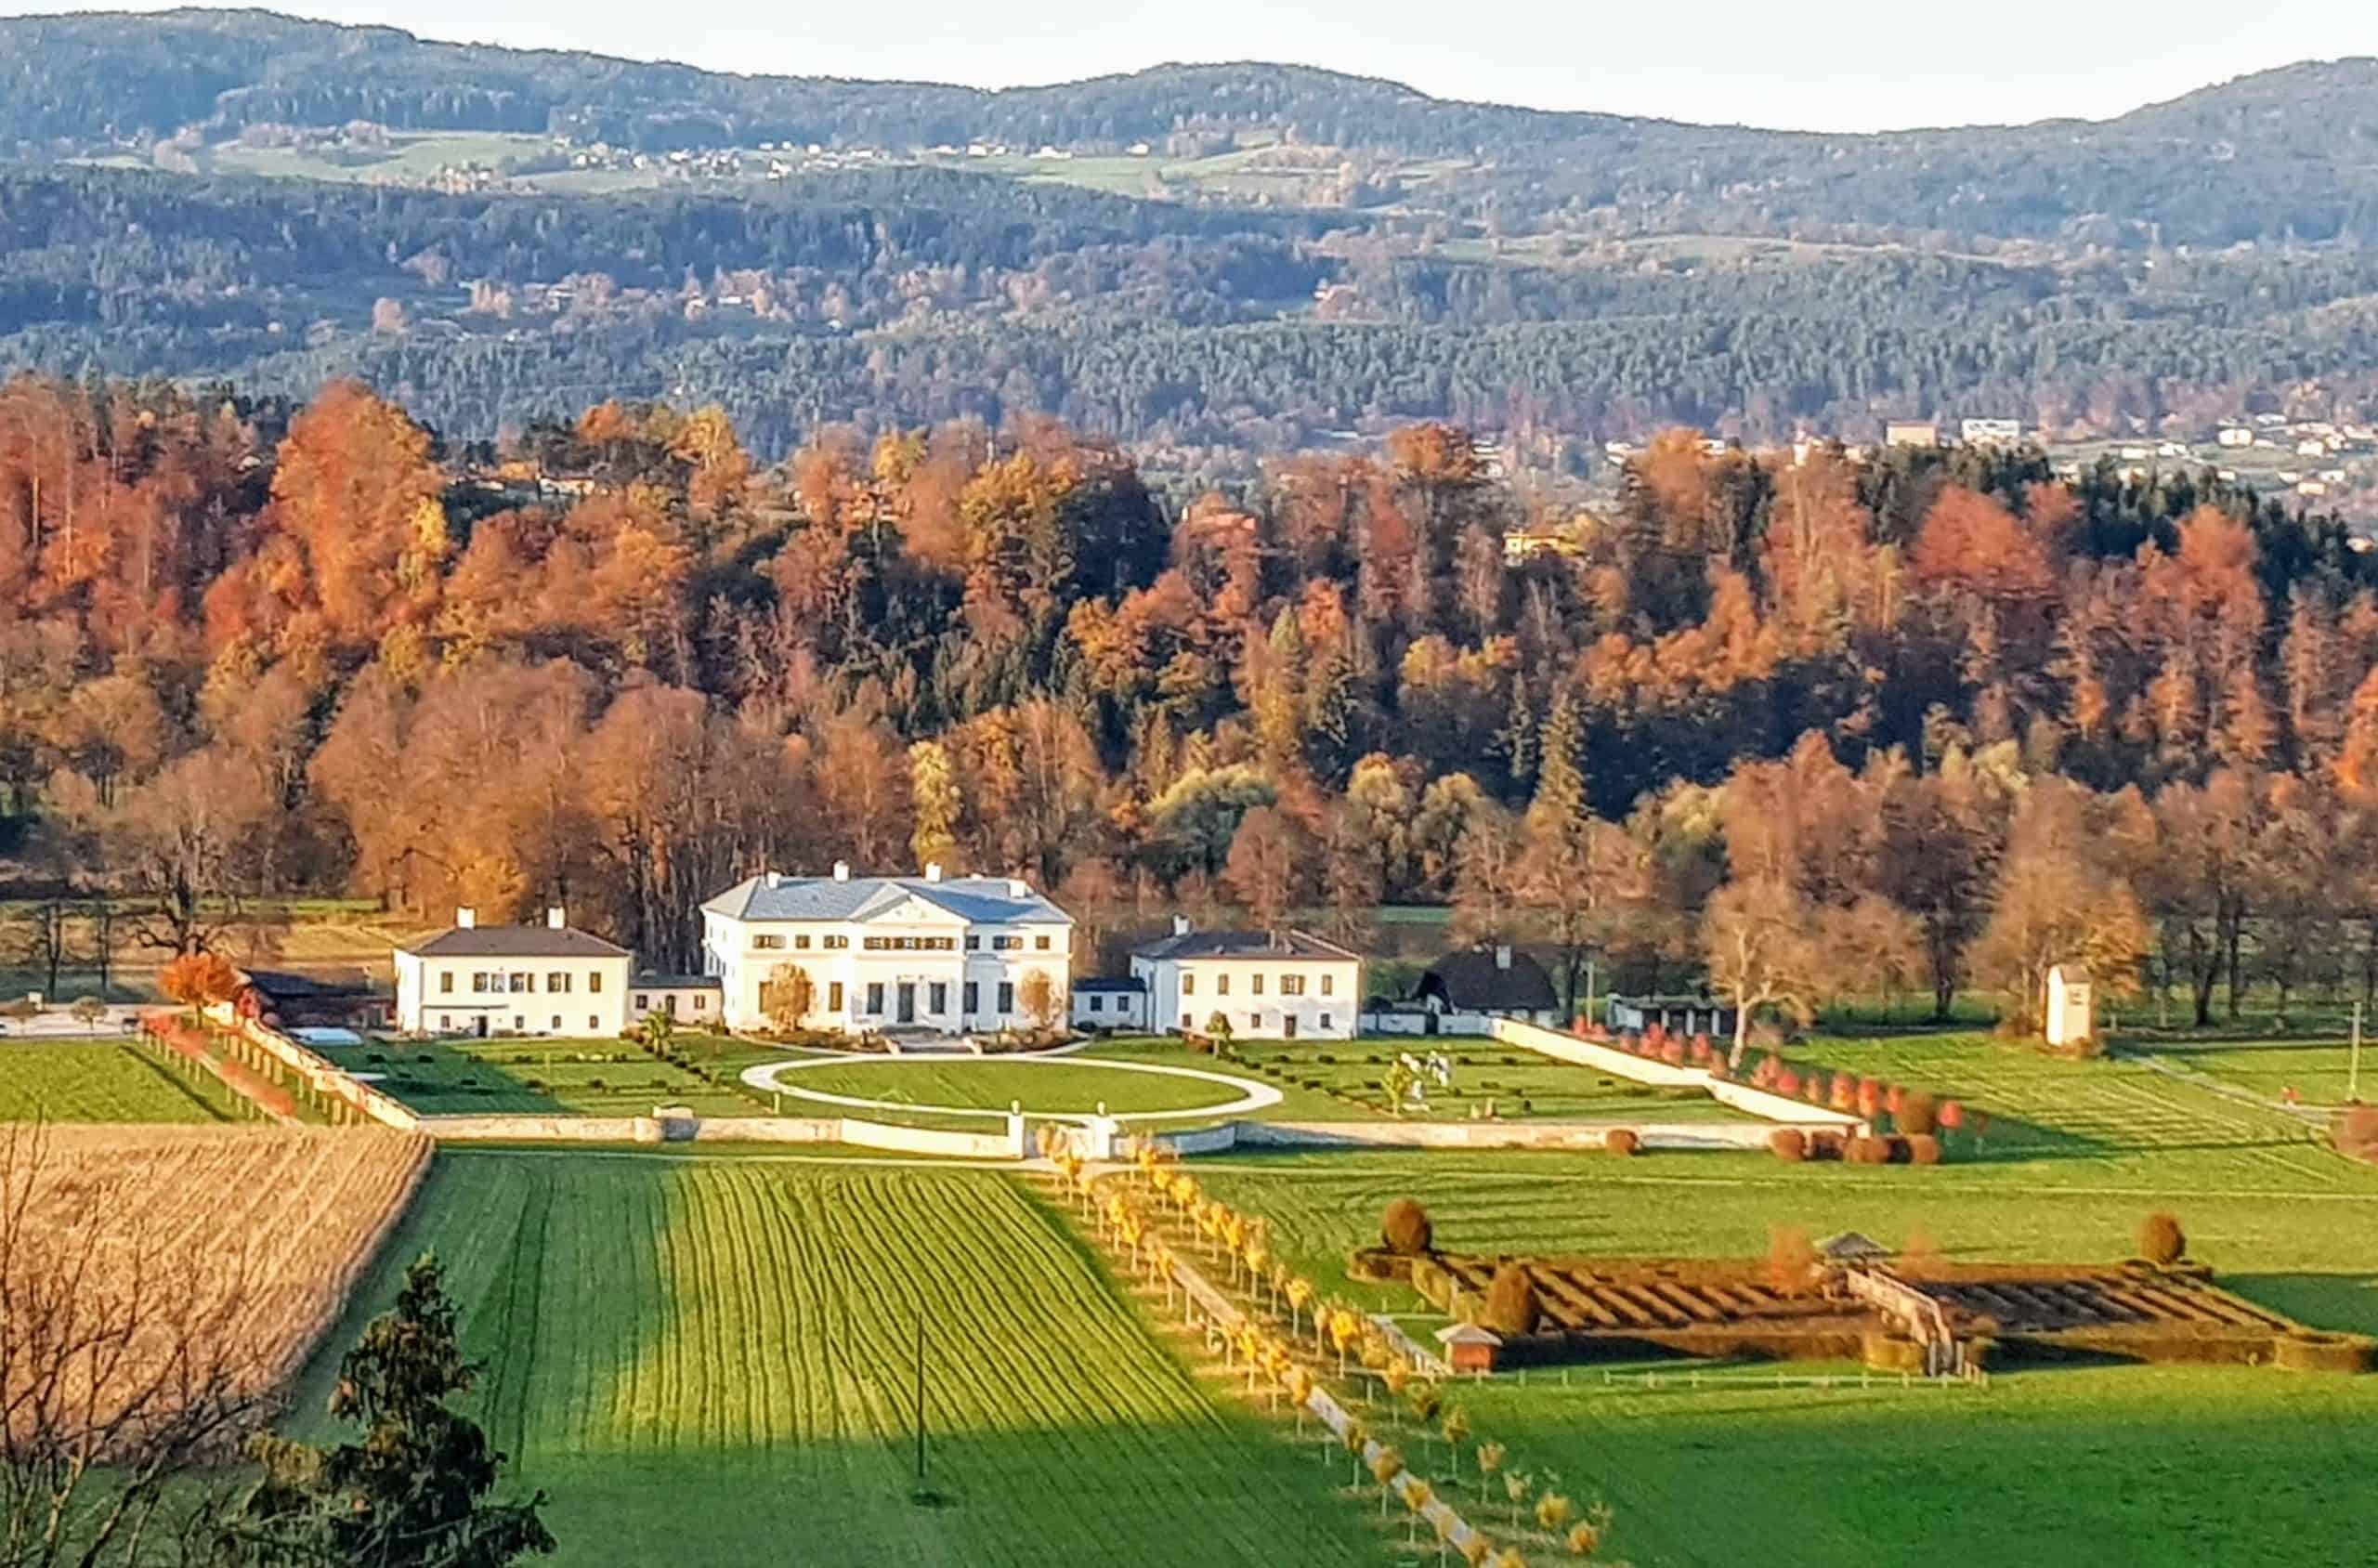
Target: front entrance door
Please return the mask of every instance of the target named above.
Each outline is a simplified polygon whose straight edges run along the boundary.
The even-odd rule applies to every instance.
[[[1293,1039],[1298,1036],[1298,1019],[1293,1013],[1284,1014],[1283,1019],[1284,1038]]]
[[[476,1033],[478,1038],[487,1038],[490,1032],[490,1019],[483,1012],[476,1018]]]
[[[916,986],[914,982],[898,982],[896,993],[897,1019],[901,1025],[913,1025],[916,1020]]]

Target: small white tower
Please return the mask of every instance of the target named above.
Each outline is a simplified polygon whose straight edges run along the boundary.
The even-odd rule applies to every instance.
[[[2047,975],[2045,1002],[2045,1031],[2047,1043],[2052,1047],[2084,1044],[2094,1038],[2094,985],[2086,970],[2078,963],[2070,961],[2051,967]]]

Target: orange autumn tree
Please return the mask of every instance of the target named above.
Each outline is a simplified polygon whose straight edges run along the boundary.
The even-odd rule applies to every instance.
[[[169,999],[190,1007],[194,1016],[206,1006],[232,999],[242,984],[237,970],[221,955],[204,950],[181,954],[163,966],[159,978],[160,990]]]
[[[269,634],[286,645],[368,650],[399,626],[425,626],[436,613],[451,542],[441,500],[446,478],[431,456],[429,436],[402,412],[357,383],[334,383],[293,421],[278,454],[257,549],[217,579],[205,596],[209,629],[218,644]]]

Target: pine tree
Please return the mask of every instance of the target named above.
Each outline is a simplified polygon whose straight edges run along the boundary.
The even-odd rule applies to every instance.
[[[364,1426],[363,1441],[323,1449],[270,1435],[255,1441],[249,1452],[265,1472],[226,1535],[224,1560],[246,1568],[280,1568],[332,1562],[357,1568],[499,1568],[525,1555],[552,1553],[556,1544],[540,1518],[542,1492],[523,1502],[488,1502],[507,1457],[490,1447],[482,1430],[446,1403],[472,1389],[481,1368],[462,1356],[455,1305],[444,1291],[440,1266],[426,1254],[411,1266],[393,1310],[374,1320],[343,1359],[329,1410],[334,1418]]]
[[[1535,790],[1527,815],[1529,830],[1535,835],[1564,833],[1586,819],[1586,782],[1581,764],[1582,745],[1581,724],[1574,694],[1565,685],[1556,695],[1543,728]]]
[[[1513,796],[1529,790],[1535,781],[1538,764],[1537,750],[1538,746],[1537,725],[1533,702],[1524,676],[1514,675],[1506,722],[1496,739],[1504,756]]]
[[[955,835],[961,809],[961,796],[947,749],[940,741],[927,740],[911,744],[908,753],[914,827],[909,844],[917,865],[947,864],[955,857]]]

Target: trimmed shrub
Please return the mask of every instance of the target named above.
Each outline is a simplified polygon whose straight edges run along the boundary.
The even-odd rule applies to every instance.
[[[1883,1139],[1869,1136],[1850,1138],[1846,1144],[1844,1156],[1848,1162],[1862,1165],[1882,1165],[1888,1159],[1888,1147]]]
[[[1786,1163],[1798,1163],[1806,1158],[1808,1151],[1807,1141],[1803,1133],[1797,1129],[1784,1128],[1771,1132],[1767,1141],[1770,1152],[1780,1160]]]
[[[1636,1155],[1641,1146],[1639,1135],[1632,1130],[1621,1128],[1614,1130],[1606,1134],[1603,1143],[1604,1151],[1621,1157],[1630,1157]]]
[[[2185,1235],[2177,1220],[2168,1212],[2159,1211],[2149,1216],[2142,1225],[2139,1236],[2139,1254],[2145,1260],[2161,1267],[2167,1267],[2179,1261],[2186,1252],[2187,1245]]]
[[[2347,1110],[2338,1121],[2334,1141],[2337,1150],[2352,1157],[2378,1162],[2378,1106],[2358,1105]]]
[[[1927,1133],[1912,1133],[1906,1137],[1911,1163],[1920,1166],[1936,1166],[1942,1160],[1942,1146],[1940,1139],[1935,1135]]]
[[[1391,1250],[1408,1257],[1431,1251],[1432,1239],[1432,1223],[1426,1210],[1415,1199],[1401,1197],[1390,1203],[1382,1218],[1380,1237]]]
[[[1821,1131],[1812,1135],[1809,1142],[1810,1157],[1818,1160],[1842,1160],[1846,1153],[1846,1136],[1840,1132]]]
[[[1949,1131],[1955,1131],[1963,1128],[1966,1122],[1966,1112],[1961,1103],[1953,1099],[1943,1102],[1940,1107],[1937,1119],[1940,1129]]]
[[[1939,1103],[1933,1095],[1920,1091],[1904,1094],[1900,1105],[1893,1109],[1894,1120],[1900,1131],[1908,1134],[1931,1134],[1936,1132],[1940,1125]]]
[[[1797,1227],[1770,1226],[1770,1244],[1765,1270],[1766,1282],[1776,1291],[1788,1295],[1797,1295],[1807,1291],[1819,1268],[1819,1257],[1806,1232]]]
[[[1505,1336],[1519,1336],[1534,1332],[1537,1313],[1535,1289],[1523,1266],[1509,1261],[1500,1264],[1492,1277],[1479,1318],[1486,1327]]]
[[[1858,1082],[1848,1074],[1836,1074],[1831,1082],[1829,1100],[1832,1109],[1846,1113],[1856,1111],[1858,1104]]]

